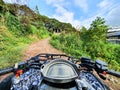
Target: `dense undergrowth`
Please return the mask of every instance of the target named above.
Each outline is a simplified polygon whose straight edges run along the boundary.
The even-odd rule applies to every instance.
[[[41,26],[38,28],[30,22],[21,23],[21,19],[20,19],[17,17],[8,12],[3,12],[5,13],[0,13],[0,68],[7,67],[12,65],[17,62],[22,60],[22,53],[24,50],[31,42],[36,41],[42,38],[45,38],[49,36],[49,33],[43,25],[40,24],[42,23],[37,22],[35,22]]]
[[[99,27],[99,29],[96,25],[95,27],[91,29],[91,27],[88,31],[87,29],[83,27],[81,31],[76,31],[70,32],[68,33],[64,32],[59,35],[56,34],[52,36],[51,43],[54,47],[65,52],[66,53],[70,55],[75,56],[79,58],[82,56],[85,56],[93,59],[94,60],[98,59],[103,60],[109,63],[109,67],[115,70],[120,71],[120,45],[116,44],[112,44],[107,42],[104,37],[106,37],[104,33],[103,33],[104,31],[101,32],[102,29],[103,31],[102,27]],[[102,25],[105,23],[101,24]],[[100,26],[99,24],[98,26]]]
[[[91,58],[91,56],[95,55],[93,56],[95,57],[91,59],[95,60],[98,59],[103,60],[109,63],[110,61],[109,67],[115,70],[120,71],[120,63],[119,59],[120,55],[119,57],[120,51],[120,47],[119,45],[103,44],[102,41],[100,47],[97,42],[96,49],[95,46],[96,45],[92,44],[89,46],[84,46],[84,41],[83,41],[79,38],[81,37],[76,34],[78,33],[70,33],[72,34],[68,34],[54,35],[52,37],[51,44],[56,48],[60,50],[61,50],[67,54],[80,58],[81,56],[85,56]],[[86,49],[89,48],[89,51]]]

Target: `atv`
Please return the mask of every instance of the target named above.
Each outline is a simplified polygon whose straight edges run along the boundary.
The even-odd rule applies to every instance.
[[[110,74],[120,78],[120,73],[114,71],[108,70],[108,64],[100,60],[96,60],[95,62],[89,58],[84,57],[78,58],[80,59],[70,56],[68,56],[64,54],[39,54],[35,56],[30,58],[30,59],[23,62],[17,63],[13,66],[4,69],[0,69],[0,75],[4,75],[8,73],[12,73],[12,74],[3,80],[0,84],[0,90],[110,90],[110,88],[102,82],[100,78],[106,79],[106,74]],[[96,74],[94,73],[95,71],[96,73]],[[99,79],[98,76],[100,77]]]

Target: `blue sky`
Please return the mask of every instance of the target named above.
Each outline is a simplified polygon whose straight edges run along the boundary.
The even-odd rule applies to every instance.
[[[23,4],[27,4],[31,9],[35,10],[36,5],[38,6],[40,14],[45,15],[51,18],[55,18],[59,20],[60,21],[64,22],[71,23],[73,26],[78,27],[84,26],[89,27],[89,26],[94,19],[98,16],[105,18],[107,24],[111,26],[120,26],[120,0],[5,0],[3,1],[14,3],[14,2],[18,2]]]

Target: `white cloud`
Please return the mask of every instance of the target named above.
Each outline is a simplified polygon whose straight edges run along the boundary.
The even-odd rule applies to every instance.
[[[46,1],[48,4],[59,3],[66,1],[64,0],[46,0]]]
[[[120,11],[120,6],[113,8],[107,15],[106,17],[107,21],[107,23],[111,25],[112,26],[120,26],[120,14],[119,9]]]
[[[64,22],[70,23],[74,26],[77,27],[75,26],[80,25],[80,21],[74,19],[74,12],[72,12],[66,9],[65,6],[68,6],[69,4],[70,3],[65,0],[46,0],[46,3],[53,6],[54,8],[55,6],[55,13],[50,17],[58,19],[59,21]]]
[[[89,28],[91,23],[92,23],[92,21],[97,17],[94,16],[89,18],[88,18],[84,20],[83,20],[81,24],[87,28]]]
[[[55,10],[56,12],[50,17],[58,19],[60,21],[70,23],[75,27],[80,26],[82,26],[80,20],[75,19],[74,16],[75,13],[70,11],[63,7],[70,5],[68,4],[70,3],[68,0],[68,2],[65,0],[46,0],[46,3],[55,7],[57,9]],[[78,6],[80,8],[85,12],[87,12],[88,8],[88,6],[86,0],[74,0],[74,4]]]
[[[98,7],[103,8],[107,7],[105,6],[110,6],[112,4],[111,1],[112,0],[102,0],[98,5]]]
[[[46,0],[48,4],[54,5],[53,6],[56,8],[56,12],[54,13],[52,17],[57,19],[61,21],[70,23],[74,26],[78,26],[79,24],[79,26],[83,25],[87,27],[88,29],[93,20],[95,20],[96,17],[99,16],[106,19],[104,20],[107,20],[107,24],[115,26],[116,25],[120,25],[120,16],[119,18],[120,14],[119,10],[120,8],[120,2],[119,4],[117,3],[113,0],[101,0],[101,2],[96,5],[99,7],[95,13],[94,14],[94,15],[88,18],[84,19],[75,19],[74,16],[75,13],[67,10],[67,9],[64,8],[64,6],[68,3],[64,0]],[[85,12],[87,12],[88,8],[88,2],[87,4],[86,0],[74,0],[74,4],[78,6]]]
[[[58,6],[56,8],[56,12],[52,17],[57,19],[63,22],[71,23],[72,25],[76,27],[78,25],[80,25],[80,21],[74,19],[74,13],[72,12],[67,11],[65,8]]]
[[[65,4],[65,0],[46,0],[46,3],[51,5],[56,6],[60,5],[61,6]]]
[[[74,0],[75,4],[81,8],[84,12],[87,12],[88,8],[88,5],[86,0]]]
[[[113,26],[120,26],[120,14],[119,9],[120,11],[120,5],[119,7],[120,3],[113,2],[115,1],[113,0],[103,0],[97,5],[99,8],[98,12],[95,12],[97,13],[92,16],[88,18],[83,20],[81,24],[87,27],[88,28],[90,24],[91,24],[93,20],[95,20],[96,17],[99,16],[103,18],[105,18],[107,24]]]
[[[120,26],[120,14],[119,9],[120,11],[120,3],[119,2],[115,2],[115,0],[102,0],[98,5],[101,9],[99,13],[101,13],[101,14],[106,20],[108,25],[115,26]]]
[[[27,4],[26,5],[28,4],[28,0],[2,0],[6,3],[14,3],[23,5]]]
[[[100,7],[100,11],[99,12],[103,14],[107,12],[107,13],[112,10],[112,9],[116,7],[117,3],[116,4],[114,0],[103,0],[96,6]]]
[[[12,1],[10,0],[2,0],[6,3],[12,3]]]

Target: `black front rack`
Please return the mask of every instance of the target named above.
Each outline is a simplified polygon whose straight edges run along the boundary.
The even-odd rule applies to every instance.
[[[51,54],[41,53],[43,54],[39,54],[33,57],[31,57],[31,58],[27,60],[27,62],[32,61],[32,60],[36,62],[39,61],[43,61],[52,60],[60,58],[67,60],[72,60],[72,61],[76,60],[80,60],[72,56],[69,56],[65,54]]]

